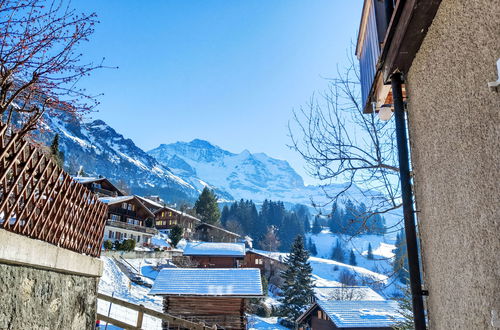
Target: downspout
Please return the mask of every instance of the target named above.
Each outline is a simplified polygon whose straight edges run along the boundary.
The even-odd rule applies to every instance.
[[[404,221],[407,249],[410,283],[415,330],[426,330],[425,314],[423,300],[423,296],[418,247],[412,193],[407,132],[406,129],[406,122],[402,91],[403,78],[401,73],[395,73],[391,78],[392,93],[393,97],[398,155],[400,172]]]

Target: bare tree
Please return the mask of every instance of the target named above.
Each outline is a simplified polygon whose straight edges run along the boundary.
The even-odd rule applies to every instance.
[[[97,103],[95,96],[90,95],[84,90],[77,87],[79,80],[101,66],[103,62],[82,64],[82,54],[76,51],[80,44],[88,39],[94,30],[93,26],[97,23],[96,14],[79,14],[69,6],[69,1],[63,0],[0,0],[0,119],[8,124],[14,122],[19,134],[23,135],[39,126],[43,113],[49,110],[53,116],[65,111],[78,117],[90,111]]]
[[[383,214],[401,208],[399,181],[399,171],[395,146],[394,125],[391,121],[385,122],[378,119],[375,113],[364,114],[360,94],[360,79],[358,67],[352,55],[350,55],[348,64],[344,71],[337,70],[338,78],[330,79],[327,90],[322,93],[313,95],[307,104],[294,111],[293,119],[288,126],[292,142],[290,147],[298,152],[306,162],[308,173],[321,182],[327,202],[312,201],[315,207],[322,208],[328,205],[336,205],[347,198],[357,201],[351,191],[360,187],[358,194],[363,194],[363,203],[369,202],[364,212],[358,212],[352,222],[360,222],[364,225],[376,214]],[[332,183],[346,183],[340,191],[332,188]],[[360,234],[367,228],[358,224]]]

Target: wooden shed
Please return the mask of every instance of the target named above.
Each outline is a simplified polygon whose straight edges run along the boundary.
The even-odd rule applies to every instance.
[[[263,294],[260,273],[260,269],[211,269],[189,268],[172,268],[170,269],[162,269],[157,277],[149,294],[162,296],[164,300],[164,312],[176,316],[193,321],[200,322],[223,329],[246,329],[246,298],[261,298]],[[164,324],[163,328],[168,330],[168,325]]]

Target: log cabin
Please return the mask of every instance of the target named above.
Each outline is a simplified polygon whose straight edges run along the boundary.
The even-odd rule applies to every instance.
[[[391,330],[396,323],[404,320],[398,310],[398,306],[397,302],[384,300],[382,301],[360,301],[338,300],[318,300],[304,313],[295,321],[299,326],[299,330],[323,330],[338,329],[361,330]]]
[[[208,223],[203,222],[196,226],[195,231],[193,237],[194,240],[209,242],[240,242],[245,240],[238,234]]]
[[[170,207],[165,206],[155,211],[154,210],[155,218],[155,227],[160,230],[169,230],[178,225],[183,228],[184,236],[186,238],[191,238],[197,225],[201,224],[201,220],[193,216]]]
[[[108,219],[105,227],[104,240],[117,241],[121,241],[127,239],[134,239],[138,245],[149,245],[152,236],[157,235],[157,230],[153,228],[154,215],[141,201],[137,196],[121,196],[117,197],[102,197],[98,199],[108,205]]]
[[[246,329],[246,299],[253,298],[259,298],[263,296],[260,269],[210,269],[188,268],[168,268],[160,271],[149,294],[163,297],[164,312],[172,315],[199,322],[203,322],[209,326],[216,326],[223,329]],[[168,324],[163,324],[163,329],[169,329]]]
[[[238,268],[243,266],[245,257],[245,243],[239,243],[209,242],[188,242],[184,249],[184,256],[188,257],[201,268]]]

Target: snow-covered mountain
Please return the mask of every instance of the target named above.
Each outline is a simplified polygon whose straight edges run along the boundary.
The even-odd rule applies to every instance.
[[[101,120],[87,121],[81,123],[66,116],[50,116],[46,115],[44,120],[49,132],[42,135],[48,145],[55,133],[59,133],[60,147],[65,157],[65,166],[73,175],[81,165],[87,174],[104,176],[115,182],[125,182],[136,194],[157,194],[168,197],[171,201],[196,198],[199,193],[197,189],[173,173],[154,158],[135,145],[133,141],[124,137]]]
[[[263,153],[252,154],[247,149],[238,154],[230,152],[203,140],[196,139],[190,142],[178,142],[170,144],[162,144],[158,147],[147,152],[162,164],[184,180],[197,188],[207,184],[225,191],[237,199],[250,199],[261,203],[264,199],[279,200],[290,203],[311,204],[311,198],[318,203],[323,203],[325,199],[323,190],[317,186],[305,186],[302,177],[291,167],[287,161],[272,158]],[[339,191],[346,186],[339,184],[326,187],[330,192]],[[351,188],[351,194],[363,193],[356,188]]]

